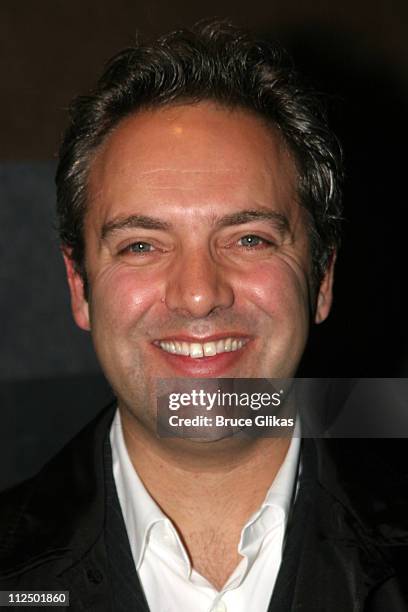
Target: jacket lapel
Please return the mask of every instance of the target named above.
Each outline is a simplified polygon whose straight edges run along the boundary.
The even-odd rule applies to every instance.
[[[360,612],[366,609],[365,604],[370,592],[393,576],[393,571],[382,554],[371,540],[335,477],[329,454],[322,441],[305,439],[302,445],[302,470],[298,494],[289,522],[281,567],[268,612]]]

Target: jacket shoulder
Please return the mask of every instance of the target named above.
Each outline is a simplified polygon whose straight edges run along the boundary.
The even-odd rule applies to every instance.
[[[73,438],[59,453],[43,466],[36,476],[0,493],[0,577],[24,567],[38,559],[72,550],[78,555],[95,541],[103,525],[104,513],[104,478],[103,449],[116,406],[110,405]]]

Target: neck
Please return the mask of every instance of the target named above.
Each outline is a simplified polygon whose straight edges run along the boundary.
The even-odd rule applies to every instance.
[[[199,442],[183,439],[159,439],[140,424],[132,415],[123,409],[122,420],[125,441],[131,461],[147,490],[162,510],[174,523],[183,539],[194,565],[194,548],[200,549],[197,539],[203,543],[206,537],[223,537],[236,555],[241,530],[246,522],[262,503],[268,490],[285,458],[290,442],[290,438],[244,438],[236,436],[214,442]]]

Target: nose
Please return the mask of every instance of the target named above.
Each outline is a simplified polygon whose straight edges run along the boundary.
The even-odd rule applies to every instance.
[[[196,318],[204,318],[218,309],[229,308],[234,302],[234,293],[232,287],[228,281],[226,272],[214,261],[209,253],[198,249],[195,253],[190,252],[188,257],[181,259],[171,272],[167,282],[166,289],[165,302],[169,310],[176,311],[185,316]]]

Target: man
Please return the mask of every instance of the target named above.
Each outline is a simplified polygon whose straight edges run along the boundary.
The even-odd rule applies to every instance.
[[[93,93],[76,101],[61,152],[57,178],[60,231],[75,322],[91,332],[98,358],[117,398],[117,405],[108,408],[34,478],[1,497],[0,580],[1,589],[68,591],[72,610],[227,611],[342,611],[405,610],[396,582],[389,541],[380,542],[349,500],[320,444],[287,437],[245,437],[238,435],[209,440],[157,436],[157,378],[291,378],[295,374],[307,340],[310,322],[322,323],[330,312],[335,255],[339,237],[341,164],[338,146],[313,95],[303,89],[280,51],[229,26],[215,22],[121,52],[109,65]]]

